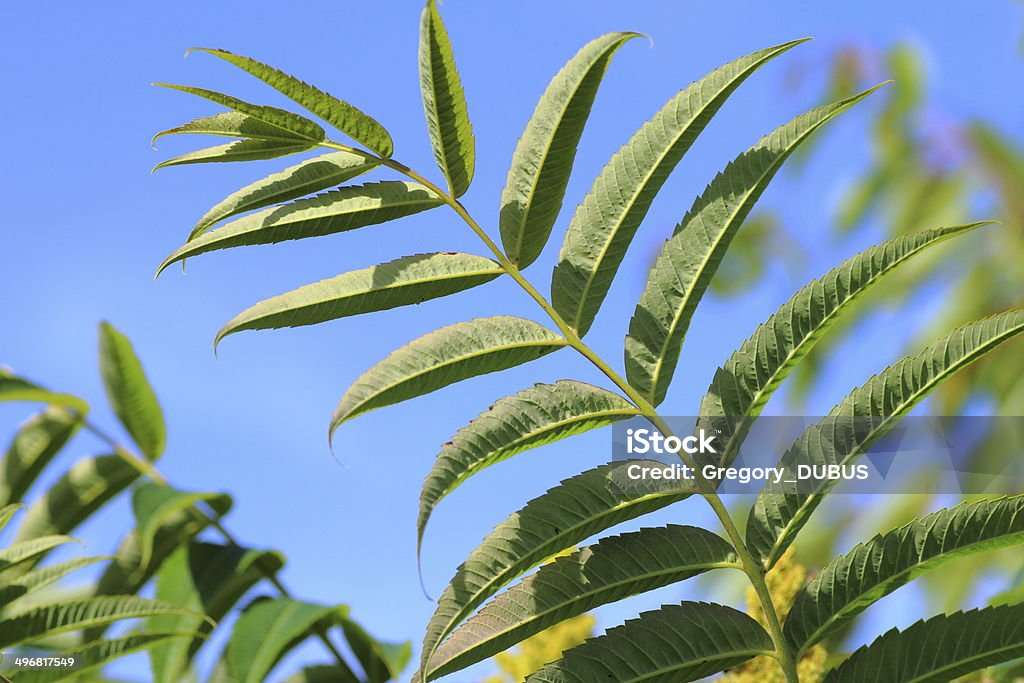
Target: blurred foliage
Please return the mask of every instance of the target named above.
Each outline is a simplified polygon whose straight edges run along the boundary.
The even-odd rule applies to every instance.
[[[979,216],[1002,223],[971,238],[975,256],[962,263],[950,258],[925,258],[893,275],[897,283],[880,293],[889,306],[905,306],[926,289],[940,287],[944,293],[943,307],[907,345],[913,348],[939,330],[1022,304],[1024,263],[1019,256],[1024,245],[1024,153],[1019,143],[987,120],[952,114],[930,96],[926,60],[916,47],[901,42],[884,51],[858,46],[844,46],[826,64],[824,102],[855,92],[862,84],[892,78],[881,114],[872,118],[871,145],[867,165],[844,189],[835,209],[833,225],[839,237],[881,229],[888,237],[909,233],[927,226],[956,224]],[[1003,414],[1024,414],[1024,356],[1018,348],[999,351],[993,363],[968,369],[936,393],[936,414],[957,414],[974,398],[984,398],[992,409]],[[795,374],[793,400],[801,403],[821,376],[818,365],[844,336],[842,330],[830,336]],[[821,65],[804,65],[789,78],[794,88],[817,78]],[[804,147],[792,170],[807,170],[809,158],[827,137],[821,137]],[[847,330],[858,326],[869,309],[863,307],[861,315],[846,316],[841,325]]]

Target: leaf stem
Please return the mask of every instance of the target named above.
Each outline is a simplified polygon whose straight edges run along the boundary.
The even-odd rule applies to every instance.
[[[148,460],[125,447],[99,427],[83,418],[82,423],[84,428],[113,449],[115,453],[142,474],[161,486],[173,488],[169,480]],[[186,509],[196,519],[209,524],[232,546],[243,547],[237,539],[223,524],[215,512],[199,504],[192,504]],[[347,676],[355,680],[355,675],[336,646],[330,639],[326,628],[318,625],[314,632],[335,659],[344,679]],[[293,594],[279,578],[275,572],[260,562],[258,567],[265,577],[283,598],[294,599]]]
[[[671,430],[651,403],[589,347],[548,301],[522,274],[517,266],[506,257],[504,253],[456,198],[411,168],[395,160],[382,158],[362,150],[326,140],[321,146],[357,154],[380,161],[384,165],[423,185],[435,193],[458,214],[491,252],[506,273],[541,307],[572,347],[600,371],[624,393],[650,422],[666,437],[672,435]],[[709,504],[736,550],[742,564],[742,568],[759,599],[775,649],[774,654],[788,683],[799,683],[795,657],[784,636],[780,619],[766,582],[762,565],[752,556],[721,498],[710,483],[700,474],[695,462],[688,455],[680,453],[683,462],[697,473],[696,480],[701,495]]]

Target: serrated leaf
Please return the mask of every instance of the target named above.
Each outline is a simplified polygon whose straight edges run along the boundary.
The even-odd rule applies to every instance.
[[[753,53],[717,69],[676,95],[619,150],[605,167],[576,211],[564,240],[552,281],[552,302],[556,310],[576,332],[583,336],[591,325],[630,243],[656,195],[672,170],[717,111],[741,83],[762,65],[803,41],[794,41]]]
[[[956,680],[962,675],[1024,656],[1024,605],[987,608],[938,616],[916,623],[903,631],[894,628],[867,645],[857,650],[837,668],[826,674],[825,683],[936,683]]]
[[[30,505],[15,537],[16,541],[56,534],[69,534],[105,504],[118,495],[140,476],[138,469],[116,454],[82,459],[75,464],[41,496]]]
[[[132,439],[149,461],[155,461],[163,452],[166,442],[166,429],[162,412],[154,392],[128,338],[108,323],[103,322],[99,327],[99,353],[101,374],[108,399],[116,415]]]
[[[193,228],[187,240],[191,241],[217,223],[233,216],[297,198],[334,187],[377,167],[380,163],[367,157],[347,152],[332,152],[303,161],[278,173],[273,174],[248,185],[227,197],[209,210]]]
[[[677,487],[647,479],[630,479],[626,463],[597,467],[565,480],[558,486],[530,502],[495,528],[460,567],[439,600],[437,608],[428,625],[422,651],[421,672],[430,669],[430,659],[445,638],[478,607],[509,582],[553,555],[572,547],[595,534],[617,524],[657,510],[688,497],[695,490],[681,484]]]
[[[132,653],[157,647],[170,641],[186,639],[189,634],[175,633],[144,633],[91,643],[54,656],[64,656],[77,655],[78,666],[73,670],[49,669],[21,670],[17,676],[18,683],[49,683],[57,681],[68,680],[70,676],[75,680],[84,680],[79,677],[89,673],[89,680],[97,683],[104,679],[96,679],[91,673],[113,660]]]
[[[339,318],[415,304],[456,293],[491,281],[505,272],[499,264],[490,259],[469,254],[449,252],[408,256],[372,267],[350,272],[267,299],[244,311],[229,322],[218,332],[215,345],[226,336],[242,331],[311,325]]]
[[[516,146],[505,187],[502,194],[499,227],[505,255],[522,269],[533,263],[543,250],[562,205],[580,139],[599,87],[611,58],[624,43],[640,34],[625,32],[606,34],[586,44],[554,77],[547,87]]]
[[[11,609],[18,599],[30,595],[35,591],[43,589],[80,568],[110,559],[106,557],[87,557],[74,559],[35,569],[16,578],[9,580],[4,580],[0,586],[0,605],[5,610]]]
[[[2,530],[18,511],[23,507],[21,504],[16,503],[14,504],[10,504],[0,507],[0,530]]]
[[[0,505],[6,505],[20,501],[47,465],[68,442],[81,426],[82,421],[80,416],[63,408],[51,407],[33,416],[17,432],[0,463]]]
[[[156,599],[188,608],[217,622],[221,620],[244,595],[260,580],[273,575],[284,566],[284,557],[278,553],[194,541],[176,551],[163,565],[157,576]],[[154,683],[174,683],[181,680],[195,654],[203,643],[203,637],[212,630],[212,624],[195,615],[182,614],[151,617],[148,622],[148,630],[159,632],[195,632],[194,636],[158,646],[149,651]]]
[[[265,140],[250,140],[246,139],[189,152],[164,161],[154,166],[153,171],[174,166],[204,163],[215,163],[240,162],[271,159],[303,152],[311,149],[312,145],[302,142],[280,142]]]
[[[0,367],[0,402],[16,401],[39,402],[70,408],[81,416],[87,415],[89,411],[89,404],[79,397],[69,394],[49,391],[40,386],[14,374],[8,368]]]
[[[230,111],[199,118],[182,125],[157,133],[152,139],[153,144],[162,137],[170,135],[193,134],[201,134],[272,141],[282,143],[295,143],[297,139],[293,133],[284,131],[279,127],[249,115],[235,111]]]
[[[569,380],[561,380],[553,384],[538,384],[509,397],[500,399],[490,408],[457,432],[450,442],[443,447],[423,486],[417,527],[419,547],[433,508],[446,496],[476,473],[521,452],[611,424],[639,413],[638,409],[619,395],[586,383]]]
[[[441,205],[443,201],[425,186],[413,182],[385,181],[358,186],[344,187],[277,207],[272,207],[232,221],[221,227],[205,233],[179,248],[160,265],[157,275],[174,262],[206,252],[233,247],[275,243],[283,241],[328,235],[380,223],[415,214]]]
[[[155,83],[154,85],[198,96],[240,113],[247,115],[281,131],[285,136],[289,136],[298,141],[317,143],[322,142],[326,137],[323,129],[316,123],[292,112],[274,107],[252,104],[231,96],[211,90],[196,87],[162,83]]]
[[[717,175],[674,230],[673,236],[665,242],[648,276],[647,283],[631,319],[625,342],[625,367],[628,381],[653,405],[661,404],[667,394],[691,319],[738,230],[761,195],[790,154],[820,127],[873,92],[874,88],[860,94],[808,112],[779,127],[733,161]]]
[[[884,370],[848,395],[825,419],[809,428],[782,458],[782,465],[792,467],[796,460],[803,464],[818,465],[847,465],[854,461],[891,428],[910,410],[946,379],[1009,339],[1024,331],[1024,311],[1009,311],[961,327],[914,356],[906,357]],[[794,483],[767,483],[757,497],[748,517],[746,539],[751,552],[767,568],[773,566],[836,482],[824,480],[814,492],[801,491]]]
[[[832,631],[841,627],[872,604],[925,572],[961,556],[1024,543],[1024,495],[1005,499],[961,504],[951,509],[935,512],[855,547],[852,551],[833,560],[797,595],[785,623],[786,636],[798,651],[804,651],[819,642]]]
[[[719,465],[726,465],[731,462],[746,434],[752,419],[757,417],[774,392],[829,329],[838,321],[848,308],[890,272],[930,247],[989,223],[982,222],[924,231],[899,237],[876,245],[848,259],[821,277],[805,285],[763,323],[740,346],[716,372],[713,381],[701,402],[698,414],[711,419],[721,428]],[[742,423],[714,418],[744,418]]]
[[[348,611],[342,606],[326,606],[286,598],[257,600],[244,610],[235,625],[226,652],[229,672],[236,683],[260,683],[286,654],[313,631],[317,625],[334,623],[339,615]]]
[[[104,626],[120,620],[150,617],[159,614],[188,612],[172,605],[133,596],[119,595],[113,596],[95,597],[39,607],[0,622],[0,647],[10,648],[26,644],[41,638],[92,627]]]
[[[605,635],[592,639],[564,653],[562,658],[528,677],[526,683],[592,683],[596,681],[614,681],[618,683],[674,683],[697,680],[732,667],[754,657],[774,652],[771,637],[752,618],[732,608],[711,603],[684,602],[677,605],[666,605],[658,610],[642,613],[639,617],[607,631]]]
[[[225,507],[229,498],[226,494],[189,492],[177,490],[165,485],[149,482],[138,487],[133,493],[132,506],[137,526],[137,536],[139,547],[139,563],[143,568],[147,566],[152,556],[157,533],[167,524],[168,520],[178,517],[192,509],[200,502],[205,503],[216,509]]]
[[[474,173],[475,155],[473,132],[462,85],[455,63],[452,47],[444,24],[433,0],[427,0],[421,19],[419,46],[419,68],[421,91],[431,141],[436,161],[446,178],[452,196],[459,197],[468,189]]]
[[[468,378],[499,371],[520,365],[557,350],[567,343],[562,337],[533,321],[509,316],[493,316],[450,325],[418,338],[395,351],[365,373],[348,389],[335,410],[330,427],[331,434],[342,423],[368,411],[423,395]]]
[[[12,570],[21,571],[28,562],[44,554],[50,550],[76,540],[66,535],[50,535],[16,542],[0,551],[0,574],[6,573],[5,580],[10,579]]]
[[[279,70],[250,58],[219,49],[194,48],[220,58],[251,74],[355,140],[365,145],[383,157],[390,157],[393,151],[392,139],[381,124],[352,105],[295,78]]]
[[[427,676],[429,680],[457,671],[500,652],[545,629],[603,605],[680,581],[715,568],[741,568],[734,549],[721,537],[697,527],[670,525],[662,528],[644,528],[639,531],[601,539],[597,544],[556,559],[494,599],[456,630],[437,651]]]

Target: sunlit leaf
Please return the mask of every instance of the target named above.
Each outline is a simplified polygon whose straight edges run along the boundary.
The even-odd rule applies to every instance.
[[[156,460],[163,452],[166,442],[166,429],[162,412],[154,392],[128,338],[108,323],[102,323],[99,327],[99,350],[101,374],[108,399],[116,415],[141,451],[151,461]]]
[[[63,408],[52,407],[35,415],[19,429],[0,463],[0,505],[8,505],[22,500],[28,490],[47,465],[62,449],[81,426],[81,417]]]

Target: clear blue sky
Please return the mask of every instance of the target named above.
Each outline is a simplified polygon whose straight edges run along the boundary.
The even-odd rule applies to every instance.
[[[289,161],[148,170],[160,159],[195,147],[199,141],[164,139],[157,154],[148,145],[152,133],[217,110],[201,100],[151,87],[152,80],[202,85],[268,104],[287,103],[255,80],[208,56],[181,57],[192,46],[223,47],[276,65],[359,105],[391,129],[398,159],[437,178],[425,133],[416,69],[419,2],[16,3],[7,8],[2,40],[6,209],[4,213],[0,363],[94,402],[98,419],[112,425],[95,368],[95,324],[108,319],[133,339],[166,410],[170,439],[161,469],[182,488],[227,490],[237,499],[229,524],[245,542],[280,549],[290,558],[284,577],[302,598],[351,604],[354,615],[382,638],[419,640],[432,608],[416,581],[415,522],[418,491],[439,444],[494,400],[532,383],[570,377],[598,381],[593,372],[568,352],[355,420],[336,434],[337,463],[325,442],[329,414],[347,385],[392,348],[441,325],[495,312],[535,316],[529,301],[505,281],[421,306],[291,331],[240,334],[222,344],[219,361],[212,355],[212,337],[222,323],[259,299],[342,272],[421,251],[482,251],[454,215],[441,209],[388,225],[331,237],[203,255],[153,281],[153,271],[207,208],[233,190]],[[808,2],[748,3],[475,2],[449,0],[442,5],[467,93],[479,151],[476,180],[464,202],[495,235],[498,202],[513,147],[547,80],[585,41],[610,30],[636,30],[650,35],[654,45],[634,40],[615,58],[586,131],[562,216],[547,251],[527,273],[545,291],[561,235],[573,207],[612,152],[673,93],[719,64],[761,47],[804,36],[816,37],[759,72],[735,95],[667,184],[640,232],[591,337],[600,351],[618,362],[624,332],[654,251],[715,172],[764,133],[815,104],[816,89],[786,89],[786,75],[806,67],[819,83],[828,56],[847,42],[880,47],[908,39],[926,53],[935,106],[958,115],[983,114],[1006,130],[1019,130],[1024,119],[1019,41],[1022,18],[1018,3]],[[832,125],[809,173],[778,178],[761,203],[779,213],[812,257],[799,277],[774,266],[775,280],[736,300],[708,302],[698,316],[667,404],[669,412],[692,414],[716,364],[807,277],[820,273],[867,242],[837,242],[827,221],[841,187],[865,164],[869,119],[878,109],[882,93]],[[595,433],[495,467],[442,503],[427,534],[424,570],[427,585],[436,596],[457,565],[497,522],[556,482],[607,457],[607,433]],[[893,359],[901,340],[882,319],[882,331],[847,342],[879,351],[832,370],[835,379],[814,396],[810,412],[823,412],[855,382]],[[601,610],[603,627],[693,591],[685,584]],[[127,517],[122,505],[82,532],[91,553],[105,553]],[[662,521],[699,522],[707,518],[699,504],[685,503],[656,517]],[[0,425],[7,434],[26,411],[3,406]],[[100,449],[83,436],[65,457],[69,461]],[[889,609],[885,625],[914,619]]]

